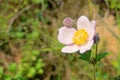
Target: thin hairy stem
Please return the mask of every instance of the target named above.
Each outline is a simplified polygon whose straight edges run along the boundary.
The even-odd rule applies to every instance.
[[[96,64],[93,64],[93,66],[94,72],[93,70],[94,76],[94,80],[96,80]]]
[[[97,61],[96,63],[97,55],[98,43],[96,43],[96,48],[94,61],[93,66],[94,72],[93,70],[94,76],[94,80],[96,80],[96,65]]]

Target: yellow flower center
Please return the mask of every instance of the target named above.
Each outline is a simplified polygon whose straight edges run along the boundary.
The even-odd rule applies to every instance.
[[[78,45],[82,45],[86,43],[88,38],[88,33],[84,30],[86,29],[80,29],[76,31],[73,38],[73,42]]]

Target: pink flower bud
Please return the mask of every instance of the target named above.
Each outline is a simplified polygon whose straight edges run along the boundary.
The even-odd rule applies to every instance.
[[[71,27],[73,24],[73,20],[70,18],[68,17],[64,19],[63,22],[64,26],[69,27]]]

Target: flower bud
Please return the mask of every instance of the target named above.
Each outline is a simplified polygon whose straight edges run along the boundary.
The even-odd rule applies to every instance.
[[[73,24],[73,20],[70,18],[68,17],[64,19],[63,22],[64,26],[69,27],[71,27]]]
[[[99,34],[97,33],[95,34],[93,39],[95,44],[96,44],[100,41]]]

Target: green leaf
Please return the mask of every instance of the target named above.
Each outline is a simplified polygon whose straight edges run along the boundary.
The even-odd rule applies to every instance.
[[[89,62],[91,54],[91,50],[88,51],[80,55],[80,59],[84,60],[88,62]]]
[[[97,58],[96,61],[98,62],[99,61],[103,58],[107,56],[109,54],[106,52],[101,53],[97,54]]]
[[[44,72],[43,69],[39,69],[38,72],[38,74],[42,74]]]
[[[5,75],[3,78],[3,80],[12,80],[12,77],[9,75]]]
[[[9,64],[9,69],[12,73],[13,72],[15,71],[17,67],[16,63],[13,63]]]
[[[37,4],[42,3],[43,3],[44,0],[32,0],[32,2]]]
[[[16,32],[16,37],[21,38],[25,35],[24,34],[23,32]]]
[[[4,69],[1,65],[0,67],[0,75],[1,75],[4,73]]]
[[[36,73],[36,69],[33,67],[31,67],[27,75],[28,78],[32,78]]]

